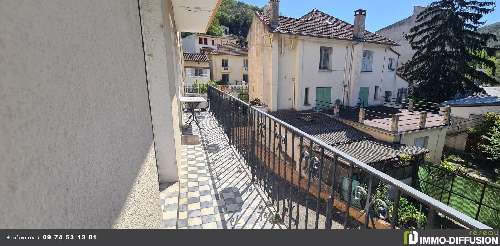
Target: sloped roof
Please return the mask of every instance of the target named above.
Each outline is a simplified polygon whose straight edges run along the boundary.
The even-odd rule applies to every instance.
[[[237,45],[231,44],[224,44],[222,45],[218,45],[217,49],[214,49],[207,47],[204,49],[202,49],[202,52],[212,55],[222,55],[243,56],[247,56],[248,54],[248,49]]]
[[[207,55],[206,54],[198,53],[184,53],[183,56],[185,61],[203,62],[209,62],[209,59]]]
[[[310,121],[306,121],[301,117],[307,112],[285,111],[279,111],[271,113],[276,117],[321,140],[327,144],[331,145],[355,158],[368,164],[380,163],[384,161],[393,160],[403,154],[412,155],[412,156],[427,153],[427,149],[414,146],[410,146],[383,142],[375,139],[369,135],[362,132],[339,121],[317,113],[314,120]]]
[[[479,96],[472,96],[464,98],[452,100],[447,101],[443,103],[444,105],[457,106],[467,107],[480,106],[500,106],[500,98],[495,96],[488,96],[483,95]]]
[[[485,91],[487,95],[491,96],[495,96],[500,97],[500,87],[483,87],[483,88]]]
[[[322,38],[346,40],[354,40],[353,32],[354,26],[346,22],[325,13],[319,10],[315,9],[298,19],[284,16],[280,16],[278,27],[273,30],[270,26],[270,17],[261,12],[256,12],[256,16],[275,33],[279,33],[297,35],[308,36]],[[365,32],[365,42],[390,45],[393,46],[398,46],[399,44],[381,35],[366,31]]]

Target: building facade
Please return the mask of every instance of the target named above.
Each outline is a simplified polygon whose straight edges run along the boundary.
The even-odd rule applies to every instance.
[[[217,50],[220,45],[232,44],[235,45],[238,43],[238,39],[234,36],[230,35],[226,35],[221,37],[217,36],[208,35],[208,34],[195,33],[190,35],[183,38],[182,41],[182,45],[185,52],[190,53],[200,53],[201,50],[206,49]]]
[[[217,5],[217,1],[192,1],[184,3],[174,0],[72,1],[24,1],[9,0],[1,2],[0,15],[0,74],[0,179],[0,206],[2,210],[1,228],[160,228],[161,210],[159,203],[159,183],[177,182],[177,147],[180,138],[179,105],[177,101],[182,73],[182,56],[179,31],[202,32],[206,30]],[[208,10],[197,13],[185,10],[186,4]]]
[[[271,1],[268,10],[262,13],[256,13],[248,36],[249,48],[250,92],[250,99],[260,99],[271,111],[291,109],[300,110],[306,110],[318,107],[331,106],[337,102],[347,106],[366,105],[382,105],[388,96],[392,97],[398,94],[398,90],[409,87],[406,82],[397,78],[396,71],[399,60],[399,55],[393,48],[397,46],[395,42],[382,36],[364,30],[366,11],[360,10],[356,11],[355,26],[315,9],[299,19],[279,16],[279,1]]]
[[[210,60],[206,54],[196,53],[184,53],[184,71],[185,77],[184,82],[184,86],[192,86],[196,84],[206,84],[210,81],[211,77],[210,66]]]
[[[411,28],[413,28],[416,24],[417,17],[426,7],[416,6],[415,5],[412,15],[406,18],[379,30],[376,33],[387,37],[401,45],[393,48],[400,54],[400,64],[404,64],[411,59],[414,53],[409,42],[405,37],[405,35],[410,33]]]
[[[221,82],[224,84],[234,85],[238,85],[247,84],[249,81],[249,69],[248,65],[249,63],[247,50],[246,48],[242,48],[237,45],[220,45],[217,50],[208,53],[211,65],[211,70],[212,80]]]

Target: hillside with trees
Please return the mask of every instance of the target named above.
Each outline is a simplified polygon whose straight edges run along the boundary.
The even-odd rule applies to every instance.
[[[493,48],[494,47],[500,48],[500,22],[497,22],[490,25],[486,25],[478,30],[482,33],[490,33],[496,36],[497,38],[497,40],[496,41],[492,40],[487,45]]]
[[[233,0],[222,0],[221,5],[211,25],[208,30],[208,34],[216,36],[222,36],[224,33],[222,26],[225,26],[229,28],[229,33],[243,38],[246,38],[250,28],[252,21],[253,15],[256,10],[261,10],[259,7],[247,4],[239,1]]]
[[[496,53],[496,55],[494,59],[496,64],[496,72],[495,76],[496,80],[500,82],[500,22],[497,22],[490,25],[484,26],[478,30],[482,33],[489,33],[494,35],[497,37],[497,41],[491,40],[488,44],[489,47],[498,49]]]

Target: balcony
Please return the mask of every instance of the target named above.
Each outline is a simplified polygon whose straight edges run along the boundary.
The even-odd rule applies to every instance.
[[[395,179],[371,166],[358,160],[287,123],[213,87],[209,87],[208,96],[210,107],[208,111],[199,113],[200,125],[187,129],[191,134],[200,136],[200,145],[182,146],[182,162],[178,165],[180,181],[162,192],[163,228],[174,229],[190,228],[195,229],[356,229],[367,228],[380,229],[403,228],[489,228],[483,224]],[[409,208],[414,210],[415,217],[407,218]]]

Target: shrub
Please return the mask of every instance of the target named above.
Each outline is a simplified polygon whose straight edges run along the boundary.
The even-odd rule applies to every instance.
[[[404,197],[400,197],[398,211],[397,225],[402,228],[409,229],[414,229],[421,228],[426,222],[426,217],[424,213],[420,211],[416,206]],[[372,199],[383,201],[388,207],[387,211],[387,215],[392,221],[392,217],[394,209],[394,204],[392,200],[389,196],[389,186],[385,184],[379,183],[373,195]]]
[[[488,160],[492,164],[494,169],[500,167],[500,113],[488,113],[485,115],[485,119],[483,123],[477,127],[469,130],[469,139],[467,144],[468,150],[479,159]]]

